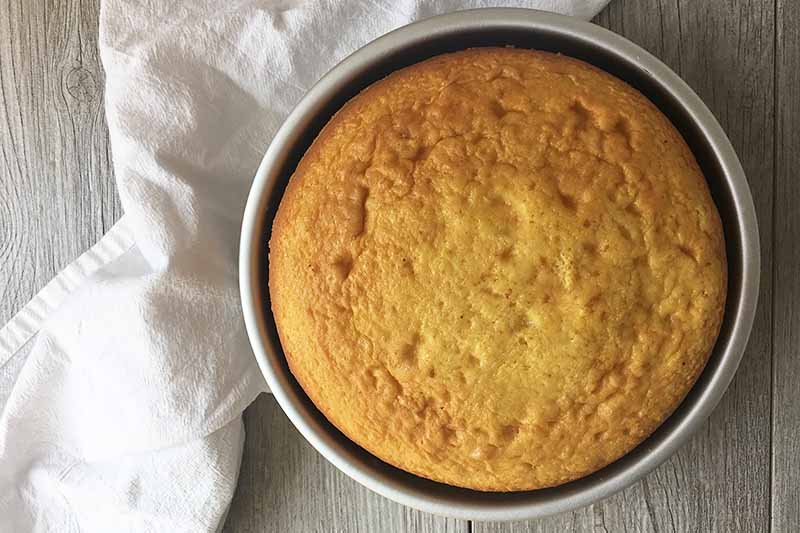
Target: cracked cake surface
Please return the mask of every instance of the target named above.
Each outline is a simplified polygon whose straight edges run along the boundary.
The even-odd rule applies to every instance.
[[[488,491],[516,491],[554,486],[589,474],[621,457],[654,431],[682,400],[703,368],[717,336],[724,311],[727,271],[721,222],[700,169],[679,132],[645,97],[617,78],[577,60],[544,52],[506,48],[480,48],[439,56],[390,74],[352,99],[328,123],[302,159],[288,185],[273,224],[269,256],[269,286],[273,313],[289,368],[315,405],[346,436],[384,461],[412,473],[452,485]]]

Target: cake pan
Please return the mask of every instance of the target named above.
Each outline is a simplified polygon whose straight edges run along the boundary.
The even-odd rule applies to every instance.
[[[491,520],[529,519],[571,510],[598,501],[636,482],[672,455],[701,426],[722,397],[739,364],[749,336],[757,303],[760,263],[759,241],[754,206],[743,169],[725,133],[702,101],[675,73],[646,51],[622,37],[593,24],[565,16],[525,9],[480,9],[433,17],[398,29],[366,45],[336,66],[306,94],[274,137],[255,176],[245,210],[240,245],[240,289],[246,328],[259,366],[276,400],[303,436],[334,465],[361,484],[390,499],[423,511],[462,519]],[[291,375],[282,352],[271,313],[268,286],[268,242],[273,218],[288,180],[300,158],[330,117],[351,97],[392,71],[442,53],[480,46],[511,46],[552,51],[579,58],[619,77],[647,96],[674,124],[687,141],[704,173],[723,222],[728,257],[729,291],[721,332],[703,374],[680,406],[654,434],[621,459],[587,477],[554,488],[516,493],[486,493],[453,487],[414,476],[380,461],[345,437],[321,415]]]

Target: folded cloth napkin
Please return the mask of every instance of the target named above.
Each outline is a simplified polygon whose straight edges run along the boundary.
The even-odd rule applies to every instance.
[[[237,247],[240,221],[250,180],[275,130],[304,92],[338,61],[372,39],[409,22],[448,11],[485,6],[487,1],[383,0],[237,0],[233,1],[105,0],[101,9],[99,49],[106,74],[106,110],[117,184],[125,215],[96,246],[70,265],[0,332],[0,531],[213,531],[219,529],[236,484],[244,436],[241,412],[265,387],[249,348],[241,318],[237,286]],[[608,0],[495,1],[490,4],[535,7],[591,18]]]

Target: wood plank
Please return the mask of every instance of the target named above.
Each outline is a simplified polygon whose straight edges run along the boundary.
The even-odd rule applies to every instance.
[[[4,323],[60,270],[97,240],[122,214],[114,186],[109,144],[102,103],[103,76],[97,52],[97,33],[99,1],[68,0],[52,2],[41,0],[0,0],[0,166],[0,325]]]
[[[270,395],[262,395],[246,410],[244,418],[247,434],[238,487],[223,532],[297,531],[398,532],[468,532],[468,522],[437,517],[396,504],[367,490],[332,466],[303,439]]]
[[[474,524],[474,532],[541,531],[766,531],[769,523],[770,380],[772,299],[772,241],[771,224],[773,193],[773,70],[774,6],[770,0],[747,2],[694,2],[690,0],[614,0],[596,21],[648,49],[678,72],[704,99],[726,130],[742,160],[754,195],[762,239],[762,272],[759,308],[749,346],[733,384],[706,426],[677,454],[640,483],[584,511],[525,524]],[[786,341],[787,348],[798,342],[796,337]],[[799,201],[796,189],[793,202]],[[795,381],[800,377],[795,369]]]
[[[772,500],[771,518],[773,531],[800,531],[800,455],[797,451],[797,442],[800,435],[800,403],[796,389],[800,380],[800,180],[797,175],[800,164],[800,54],[800,4],[795,0],[778,0],[776,52],[776,137],[777,147],[774,232],[775,256],[774,282],[777,289],[774,304],[773,403],[772,414],[773,419]]]

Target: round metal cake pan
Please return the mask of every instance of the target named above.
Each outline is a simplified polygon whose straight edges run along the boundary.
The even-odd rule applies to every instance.
[[[757,302],[760,265],[759,238],[753,202],[743,169],[725,133],[702,101],[679,77],[654,56],[624,38],[596,25],[569,17],[526,9],[484,9],[458,12],[423,20],[392,32],[368,44],[337,65],[307,93],[276,134],[256,174],[246,206],[240,244],[240,289],[247,331],[260,368],[274,396],[300,433],[327,459],[350,477],[385,497],[420,510],[461,519],[490,520],[529,519],[571,510],[600,500],[636,482],[672,455],[706,420],[723,395],[741,360],[750,333]],[[730,285],[721,333],[704,371],[682,404],[654,434],[621,459],[587,477],[554,488],[516,493],[487,493],[448,486],[414,476],[380,461],[345,437],[317,410],[288,370],[271,312],[268,288],[268,243],[273,219],[285,187],[298,161],[332,115],[350,98],[393,71],[442,53],[484,46],[511,46],[552,51],[578,58],[620,77],[648,97],[673,123],[683,135],[704,172],[724,224]]]

